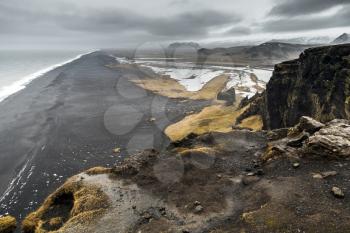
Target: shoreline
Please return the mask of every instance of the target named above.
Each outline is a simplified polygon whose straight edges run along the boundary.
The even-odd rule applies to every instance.
[[[29,84],[34,80],[42,76],[51,71],[75,61],[86,55],[90,54],[97,51],[91,51],[93,52],[89,52],[81,54],[80,54],[75,57],[59,63],[50,66],[46,68],[41,69],[31,74],[25,76],[9,85],[0,88],[0,102],[1,102],[9,97],[14,94],[24,89]]]

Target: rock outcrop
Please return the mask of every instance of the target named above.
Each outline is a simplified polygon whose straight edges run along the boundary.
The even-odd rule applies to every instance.
[[[312,136],[308,140],[306,144],[307,152],[316,155],[320,156],[337,158],[342,157],[350,157],[350,126],[349,121],[336,119],[328,123]]]
[[[288,129],[288,133],[284,136],[272,138],[267,151],[263,157],[265,161],[277,156],[289,156],[314,158],[323,159],[323,158],[330,159],[350,158],[350,121],[342,119],[336,119],[324,124],[321,123],[309,117],[302,116],[297,125]]]
[[[263,98],[259,98],[251,104],[254,109],[248,109],[251,113],[245,114],[246,118],[250,115],[259,113],[262,116],[265,129],[273,129],[286,127],[290,127],[296,124],[301,116],[309,116],[321,122],[326,122],[336,118],[345,119],[350,119],[350,44],[308,49],[300,55],[299,59],[282,63],[275,66],[273,75],[267,86],[266,90],[263,94]]]
[[[218,100],[222,100],[226,101],[226,105],[232,105],[236,100],[236,95],[235,90],[233,87],[226,90],[223,90],[218,94],[217,98]]]

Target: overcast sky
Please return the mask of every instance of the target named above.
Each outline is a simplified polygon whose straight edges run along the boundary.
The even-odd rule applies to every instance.
[[[307,36],[335,36],[344,32],[350,32],[350,0],[206,0],[154,0],[150,1],[142,0],[6,0],[0,0],[0,47],[15,48],[76,48],[101,48],[110,47],[137,46],[147,43],[167,43],[173,41],[198,41],[204,43],[216,41],[248,41]]]

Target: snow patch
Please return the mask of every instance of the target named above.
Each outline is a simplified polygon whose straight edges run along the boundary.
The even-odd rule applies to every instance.
[[[230,79],[227,84],[226,89],[234,87],[236,89],[236,93],[245,96],[251,97],[261,90],[265,89],[267,83],[272,75],[272,70],[263,68],[252,68],[248,66],[244,67],[218,66],[211,65],[197,66],[196,64],[189,62],[180,62],[168,61],[166,58],[162,59],[158,58],[151,60],[148,58],[143,58],[132,61],[125,58],[115,57],[117,61],[123,64],[137,64],[143,67],[146,67],[150,69],[154,72],[160,75],[166,75],[173,79],[177,80],[182,85],[189,91],[193,92],[201,90],[205,84],[219,75],[226,74],[230,76]]]

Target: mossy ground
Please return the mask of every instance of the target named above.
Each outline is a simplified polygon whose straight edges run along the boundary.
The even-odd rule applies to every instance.
[[[16,219],[14,217],[10,216],[3,216],[5,217],[0,217],[0,233],[12,233],[16,228]]]
[[[178,122],[167,127],[165,130],[166,135],[173,141],[177,141],[183,139],[188,135],[192,133],[199,135],[211,132],[227,132],[232,131],[232,127],[235,122],[237,117],[245,111],[245,108],[237,110],[237,107],[235,106],[214,105],[205,108],[200,112],[196,114],[189,115],[182,120]]]
[[[263,124],[262,117],[259,115],[254,115],[242,120],[242,122],[238,125],[241,127],[245,128],[249,128],[255,131],[261,130],[263,128]]]
[[[131,80],[139,86],[145,89],[153,92],[157,94],[171,98],[183,98],[195,100],[211,100],[215,99],[220,91],[225,87],[229,77],[226,75],[221,75],[211,80],[205,84],[201,90],[193,92],[187,91],[185,87],[181,85],[178,81],[166,76],[158,76],[153,78],[145,79]]]
[[[77,182],[69,180],[55,192],[49,196],[38,210],[28,215],[22,222],[22,229],[24,233],[30,233],[39,232],[41,233],[61,230],[72,225],[83,224],[88,224],[99,215],[102,214],[109,205],[108,197],[97,187],[84,185],[82,180]]]

